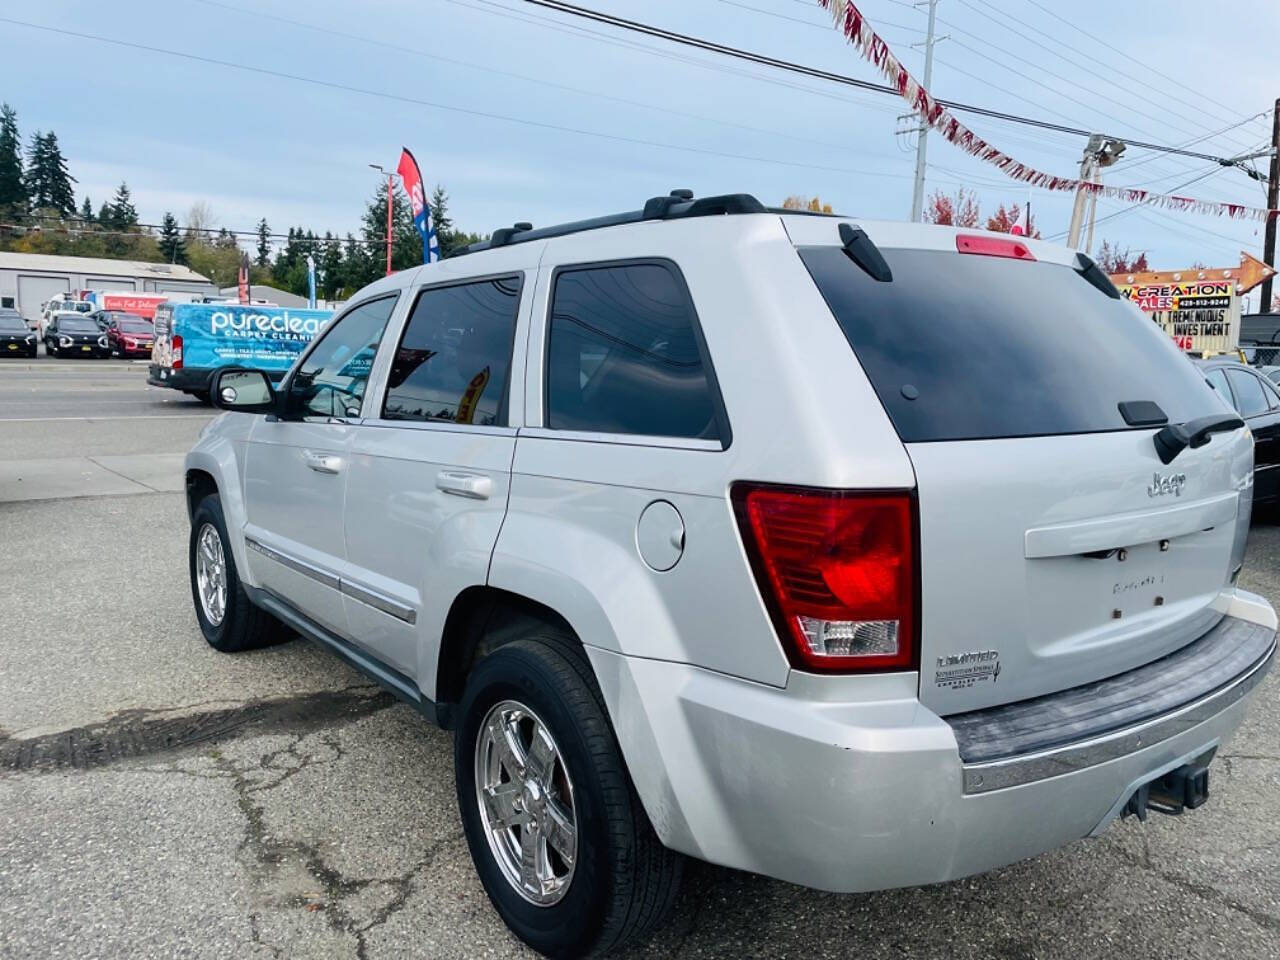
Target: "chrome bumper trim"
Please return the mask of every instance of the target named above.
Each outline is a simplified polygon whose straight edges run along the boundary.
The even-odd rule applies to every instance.
[[[1122,757],[1173,737],[1217,715],[1243,698],[1265,677],[1275,658],[1276,644],[1273,640],[1267,653],[1229,684],[1197,700],[1157,718],[1095,738],[1040,752],[982,763],[962,764],[964,794],[978,794],[1059,776]]]

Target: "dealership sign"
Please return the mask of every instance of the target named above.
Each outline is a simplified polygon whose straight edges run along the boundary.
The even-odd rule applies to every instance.
[[[1244,252],[1239,267],[1210,269],[1192,268],[1186,270],[1111,275],[1122,296],[1162,327],[1183,351],[1212,354],[1236,349],[1239,339],[1239,326],[1243,294],[1275,272],[1269,267]]]

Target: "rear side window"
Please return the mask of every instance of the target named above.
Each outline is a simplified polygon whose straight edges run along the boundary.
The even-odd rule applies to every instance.
[[[847,258],[840,246],[800,248],[801,256],[904,443],[1084,433],[1131,429],[1118,411],[1121,401],[1155,401],[1174,423],[1220,411],[1206,380],[1158,327],[1123,300],[1112,300],[1067,266],[945,251],[882,249],[894,279],[878,283]]]
[[[1206,373],[1206,378],[1212,385],[1227,405],[1234,408],[1237,405],[1228,385],[1225,373],[1221,368],[1216,368]]]
[[[509,370],[521,285],[518,275],[423,290],[417,301],[392,362],[383,413],[384,419],[446,422],[475,425],[505,425]]]
[[[692,302],[675,267],[667,262],[641,262],[560,270],[555,279],[550,318],[546,389],[547,425],[554,429],[663,437],[722,439],[713,382],[704,356]]]
[[[1257,377],[1251,373],[1243,370],[1227,369],[1227,375],[1237,399],[1241,416],[1247,418],[1267,412],[1269,405],[1261,383]]]

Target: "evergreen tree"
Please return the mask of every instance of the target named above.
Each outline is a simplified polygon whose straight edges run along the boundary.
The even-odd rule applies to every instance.
[[[105,225],[110,223],[112,216],[111,208],[109,202],[104,201],[99,208],[96,219],[99,224]]]
[[[79,213],[80,219],[86,223],[93,223],[95,218],[90,198],[86,196],[81,206]]]
[[[138,227],[138,214],[131,200],[131,194],[126,182],[122,181],[115,194],[110,205],[110,217],[109,224],[112,230],[129,231]]]
[[[400,190],[392,193],[392,270],[400,270],[419,265],[423,262],[422,238],[413,223],[410,203]],[[369,202],[362,220],[362,237],[369,255],[370,268],[364,271],[360,283],[353,290],[385,274],[385,258],[387,199],[387,184],[381,182],[373,199]]]
[[[270,265],[271,246],[270,241],[270,229],[265,218],[261,218],[257,226],[257,243],[255,264],[260,267],[266,267]]]
[[[326,230],[322,251],[317,258],[319,275],[318,284],[320,295],[329,300],[337,299],[343,284],[343,269],[342,248],[339,239]]]
[[[42,134],[38,130],[32,137],[25,174],[25,186],[30,205],[34,209],[54,209],[64,216],[76,212],[72,185],[75,181],[68,173],[66,162],[61,153],[55,133]]]
[[[28,197],[23,171],[23,163],[21,153],[21,143],[18,132],[16,111],[6,103],[0,106],[0,210],[21,211],[25,209]]]
[[[187,260],[185,243],[180,231],[175,217],[169,212],[165,212],[163,219],[158,244],[161,254],[168,263],[186,264]]]
[[[448,196],[442,185],[437,184],[432,193],[430,204],[431,210],[431,224],[436,233],[436,240],[442,258],[450,254],[457,244],[453,229],[453,221],[448,215]]]

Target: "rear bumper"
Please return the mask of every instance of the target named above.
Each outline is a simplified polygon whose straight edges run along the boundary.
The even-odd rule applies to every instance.
[[[214,368],[180,368],[175,370],[152,363],[148,368],[147,382],[151,385],[176,389],[186,392],[203,392],[209,390]]]
[[[822,678],[793,673],[786,689],[778,689],[679,664],[625,657],[593,648],[588,650],[638,791],[660,837],[670,847],[703,859],[821,889],[849,892],[931,883],[973,874],[1036,855],[1106,828],[1138,786],[1218,747],[1239,726],[1248,696],[1274,657],[1274,615],[1262,600],[1256,602],[1261,623],[1243,624],[1242,633],[1263,632],[1265,655],[1226,681],[1208,698],[1169,707],[1158,715],[1058,748],[1116,742],[1121,750],[1094,754],[1094,763],[1038,769],[1040,775],[1002,788],[966,792],[966,768],[955,728],[918,703],[916,673],[849,678]],[[1135,734],[1139,728],[1181,716],[1148,740]]]

